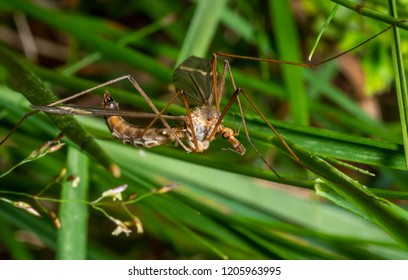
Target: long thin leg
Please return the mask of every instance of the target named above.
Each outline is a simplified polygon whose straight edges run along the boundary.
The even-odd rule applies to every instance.
[[[219,111],[220,98],[222,93],[223,83],[218,87],[217,74],[217,57],[219,56],[249,60],[291,65],[309,68],[313,68],[342,56],[358,48],[364,44],[403,22],[407,20],[401,20],[389,26],[385,29],[367,39],[348,50],[340,53],[334,56],[316,63],[300,63],[269,58],[262,58],[231,54],[223,53],[221,52],[213,53],[212,58],[213,83],[214,85],[216,106]],[[234,93],[225,107],[213,130],[206,139],[210,140],[213,138],[217,130],[230,107],[237,97],[239,93],[242,93],[251,105],[275,134],[279,139],[288,151],[299,164],[301,164],[300,160],[282,137],[262,113],[257,107],[244,90],[235,86],[233,75],[228,62],[224,62],[223,79],[225,78],[226,67],[228,67],[228,71],[234,87]],[[254,147],[249,138],[249,135],[246,126],[244,126],[250,144]],[[242,117],[242,108],[240,105],[240,101],[238,98],[238,102]],[[243,118],[243,125],[245,121]]]
[[[215,105],[217,110],[220,111],[220,91],[218,87],[218,81],[217,72],[218,74],[217,67],[217,56],[213,54],[212,61],[212,74],[214,95],[214,99]]]
[[[225,78],[227,70],[227,68],[226,64],[228,64],[227,60],[224,61],[224,65],[221,82],[219,89],[217,86],[217,79],[214,79],[214,76],[217,76],[214,71],[217,71],[216,67],[217,61],[217,56],[214,52],[212,61],[212,65],[214,88],[218,89],[213,93],[216,95],[215,101],[216,103],[216,107],[219,112],[221,112],[220,107],[220,98],[222,94],[221,90],[223,90],[225,82]],[[235,91],[234,93],[230,98],[213,129],[209,135],[207,136],[207,140],[210,141],[212,140],[219,127],[220,126],[225,115],[236,98],[236,96]]]
[[[168,108],[175,100],[180,94],[179,90],[172,98],[164,107],[160,112],[159,114],[155,116],[155,117],[149,124],[145,129],[142,134],[144,134],[148,129],[152,127],[157,120],[161,117]]]
[[[113,84],[119,81],[126,79],[128,79],[128,76],[122,76],[104,83],[91,88],[73,95],[63,99],[59,100],[56,102],[50,104],[47,106],[52,106],[60,104],[67,101],[72,100],[76,98],[86,94],[92,91],[105,86],[108,85]],[[18,128],[27,118],[39,112],[41,112],[37,110],[35,110],[24,115],[22,118],[12,130],[1,140],[0,145],[1,146]]]
[[[239,88],[237,88],[237,91],[243,95],[248,101],[255,110],[263,120],[268,126],[275,134],[285,147],[287,150],[298,163],[301,164],[301,162],[300,160],[284,139],[280,134],[268,120],[258,108],[249,96],[243,89]]]
[[[103,83],[91,88],[85,90],[68,97],[63,99],[59,100],[56,102],[47,105],[49,106],[53,106],[72,100],[89,93],[97,89],[105,87],[105,86],[113,84],[126,79],[130,80],[129,79],[130,75],[125,75]]]
[[[109,85],[116,83],[122,80],[128,79],[130,82],[143,98],[156,115],[158,116],[151,122],[150,127],[158,118],[163,124],[173,135],[176,140],[181,147],[188,152],[192,151],[187,147],[184,144],[179,138],[173,131],[168,123],[162,116],[163,112],[175,101],[176,96],[169,102],[160,113],[157,108],[150,99],[134,78],[130,75],[125,75],[127,76],[122,76],[112,80],[106,82],[86,90],[64,99],[49,105],[55,105],[71,100],[95,90],[103,87]]]
[[[327,59],[318,62],[312,63],[301,63],[281,60],[270,58],[263,58],[247,56],[231,54],[219,52],[213,53],[213,71],[216,70],[216,65],[214,66],[216,62],[218,56],[241,59],[257,61],[261,61],[280,64],[284,64],[304,67],[309,68],[314,68],[325,63],[326,63],[353,51],[363,45],[394,27],[398,26],[400,23],[407,22],[407,20],[401,20],[392,24],[383,30],[363,41],[350,49],[333,56]]]
[[[217,66],[217,56],[221,56],[225,57],[267,62],[307,67],[308,68],[313,68],[320,65],[333,60],[339,57],[356,49],[378,36],[401,23],[406,22],[406,20],[400,20],[383,30],[371,37],[358,44],[354,47],[344,52],[338,54],[328,59],[315,63],[299,63],[268,58],[263,58],[246,56],[223,53],[221,52],[213,53],[212,61],[213,83],[214,87],[215,105],[218,110],[220,110],[220,101],[222,93],[224,82],[221,82],[220,88],[218,87]],[[67,101],[72,100],[78,97],[105,86],[113,84],[122,80],[127,79],[134,83],[130,80],[135,80],[129,75],[125,75],[127,76],[122,76],[78,93],[66,98],[53,103],[49,104],[49,106],[53,106]],[[2,145],[17,129],[22,123],[26,119],[32,115],[38,113],[38,111],[34,111],[25,115],[13,129],[1,140],[0,145]],[[176,137],[177,141],[180,143],[182,142]],[[163,122],[162,118],[159,119]],[[223,76],[225,72],[225,68],[223,74]],[[136,88],[140,88],[138,85]],[[213,136],[215,132],[211,134]]]
[[[193,141],[195,148],[195,152],[199,152],[199,148],[197,138],[195,133],[194,126],[191,115],[191,111],[185,94],[183,90],[180,90],[180,93],[183,99],[183,102],[185,106],[188,120],[189,125],[193,140]]]
[[[279,133],[267,119],[244,90],[236,87],[235,82],[233,78],[232,72],[228,62],[226,60],[225,64],[230,76],[234,89],[234,93],[230,98],[227,104],[224,108],[217,122],[214,127],[213,131],[211,132],[207,138],[209,140],[213,138],[218,128],[221,124],[223,119],[233,103],[237,99],[239,94],[242,94],[248,101],[258,114],[264,121],[268,126],[274,133],[282,143],[295,160],[300,164],[302,164],[300,160],[293,151],[287,143]],[[250,139],[249,135],[246,125],[244,127],[249,142],[254,148],[254,145]],[[241,116],[243,117],[242,113],[243,111],[240,105],[240,101],[238,101],[241,112]],[[255,147],[255,150],[259,153],[259,152]],[[242,122],[245,123],[245,120]]]
[[[234,79],[231,68],[230,69],[229,63],[227,63],[229,75],[233,86],[235,91],[240,91],[245,97],[252,106],[270,128],[276,135],[285,147],[298,163],[301,163],[300,160],[293,151],[280,134],[274,127],[267,119],[255,104],[249,96],[243,89],[237,88]],[[240,110],[242,115],[243,112],[242,107],[240,104],[239,96],[237,96],[238,101]],[[245,125],[245,129],[247,133],[247,129]]]
[[[217,108],[219,111],[220,98],[222,94],[223,82],[218,89],[217,81],[217,57],[219,56],[242,59],[290,65],[306,67],[307,68],[313,68],[325,63],[333,60],[358,48],[378,36],[401,23],[407,20],[402,20],[391,25],[385,29],[367,39],[348,50],[340,53],[334,56],[316,63],[300,63],[269,58],[264,58],[245,56],[218,52],[212,54],[212,62],[213,80],[215,91],[215,99]],[[227,68],[235,91],[224,108],[213,130],[206,139],[210,140],[213,138],[225,115],[231,106],[233,102],[237,99],[241,114],[242,120],[247,138],[251,145],[260,156],[260,153],[250,139],[246,124],[240,100],[238,95],[241,93],[248,101],[263,120],[274,133],[292,156],[301,165],[301,161],[279,133],[267,119],[244,90],[236,87],[229,63],[225,61],[222,77],[225,78],[226,67]],[[265,163],[266,163],[262,156],[261,157]]]
[[[163,114],[167,109],[175,100],[180,94],[182,97],[183,102],[186,109],[187,118],[190,128],[192,134],[193,142],[195,146],[195,151],[198,151],[198,144],[197,137],[196,137],[191,116],[191,111],[184,91],[182,89],[177,91],[177,92],[173,97],[160,112],[149,124],[145,129],[142,134],[150,128]],[[183,147],[187,152],[191,152],[191,150],[185,147],[184,148],[184,143]]]
[[[224,90],[226,75],[227,71],[227,66],[225,62],[224,65],[223,70],[220,82],[218,87],[217,66],[217,53],[213,53],[212,58],[212,70],[213,76],[212,74],[213,79],[214,91],[214,95],[215,105],[217,110],[220,111],[220,104],[222,97],[223,92]]]
[[[244,111],[243,111],[241,103],[239,96],[237,96],[237,101],[240,111],[242,124],[244,128],[245,133],[247,140],[255,151],[259,157],[270,170],[279,178],[281,177],[275,170],[267,161],[259,151],[255,145],[252,141],[247,128],[246,124]]]
[[[149,124],[144,130],[142,133],[143,136],[144,134],[158,119],[163,120],[165,119],[162,116],[164,113],[168,108],[175,100],[180,94],[180,91],[178,91],[172,98],[159,113],[160,114],[156,114],[156,116]],[[186,152],[191,152],[191,149],[190,149],[186,146],[184,144],[176,134],[175,134],[172,129],[171,132],[175,138],[176,140],[180,145]],[[183,97],[185,100],[184,94]],[[191,120],[191,115],[190,118]]]
[[[139,93],[144,99],[153,111],[155,113],[158,115],[160,120],[163,124],[174,137],[180,146],[188,152],[192,151],[187,147],[184,144],[174,132],[171,128],[167,121],[161,116],[161,114],[157,108],[150,99],[144,91],[139,85],[134,78],[130,75],[127,76],[128,79]]]
[[[1,140],[0,145],[0,146],[14,133],[15,133],[18,128],[27,118],[39,112],[39,111],[36,110],[28,113],[24,115],[13,129]]]
[[[98,85],[94,87],[85,90],[63,99],[57,101],[48,105],[49,106],[54,106],[74,99],[89,93],[95,90],[118,82],[127,79],[134,87],[144,99],[153,111],[156,114],[163,124],[173,135],[176,140],[180,145],[184,149],[188,152],[192,151],[187,147],[182,142],[173,131],[167,121],[162,117],[162,113],[159,112],[157,108],[138,84],[134,78],[130,75],[125,75]],[[40,111],[34,111],[25,115],[13,129],[0,143],[0,145],[4,143],[17,129],[21,125],[24,120]],[[171,103],[167,105],[170,106]]]

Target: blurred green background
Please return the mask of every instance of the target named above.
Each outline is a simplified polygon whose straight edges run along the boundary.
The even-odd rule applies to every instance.
[[[171,145],[146,150],[124,145],[111,138],[102,118],[78,117],[88,134],[85,138],[95,139],[106,154],[86,151],[87,141],[75,144],[72,138],[63,137],[64,147],[20,166],[0,179],[0,258],[5,259],[341,259],[407,259],[407,178],[390,47],[391,35],[388,31],[352,52],[314,69],[241,59],[229,59],[236,83],[246,91],[264,114],[297,151],[330,159],[340,159],[375,174],[369,176],[335,163],[343,173],[356,181],[344,179],[358,188],[364,185],[363,196],[333,178],[335,187],[315,184],[321,167],[316,163],[312,173],[296,164],[284,149],[273,147],[273,134],[247,102],[243,106],[251,139],[265,159],[282,177],[278,179],[265,165],[246,139],[237,105],[232,106],[225,123],[240,131],[239,139],[248,149],[243,157],[229,150],[229,143],[221,139],[213,142],[208,150],[201,154],[187,154],[182,148]],[[29,110],[28,96],[17,93],[32,92],[32,104],[45,96],[46,86],[62,98],[123,75],[131,74],[160,109],[176,93],[171,83],[173,69],[188,56],[194,55],[211,59],[211,53],[218,52],[257,57],[267,57],[304,63],[335,3],[327,1],[126,1],[42,1],[41,5],[30,1],[0,2],[1,73],[0,98],[0,137],[4,137]],[[318,44],[312,61],[318,62],[350,49],[390,25],[379,20],[366,17],[340,6]],[[27,120],[0,148],[0,175],[21,162],[41,145],[57,136],[60,130],[41,112]],[[126,110],[149,111],[148,107],[129,82],[123,81],[109,87],[113,96]],[[106,197],[101,204],[92,204],[103,192],[124,184],[128,185],[122,197],[138,194],[125,205]],[[130,235],[111,236],[119,221],[135,221],[136,216],[144,230],[142,235],[132,224]],[[103,89],[71,102],[85,106],[100,106]],[[365,7],[388,15],[387,8],[379,1],[362,1]],[[20,200],[28,203],[41,214],[42,219],[18,208]],[[116,179],[103,165],[111,166],[112,161],[120,167],[122,176]],[[49,216],[51,212],[58,213],[63,227],[58,230]],[[398,4],[399,18],[406,18],[406,8],[402,1]],[[184,114],[180,105],[169,108],[169,114]],[[177,187],[165,193],[151,191],[169,185]],[[223,106],[232,92],[228,78]],[[407,50],[405,33],[402,29],[401,50]],[[71,187],[75,177],[81,178],[79,187]],[[63,167],[68,167],[67,174],[57,177]],[[219,69],[224,58],[219,57]]]

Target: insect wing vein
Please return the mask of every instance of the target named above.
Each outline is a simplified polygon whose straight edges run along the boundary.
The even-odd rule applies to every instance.
[[[173,82],[177,90],[184,90],[188,98],[189,103],[197,105],[211,105],[213,97],[212,65],[210,60],[191,56],[177,67],[174,72],[173,78]]]

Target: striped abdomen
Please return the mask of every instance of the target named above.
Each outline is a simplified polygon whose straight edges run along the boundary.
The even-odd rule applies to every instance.
[[[146,130],[145,128],[140,128],[128,123],[120,116],[106,116],[105,119],[108,126],[113,136],[121,140],[125,144],[130,144],[139,147],[146,147],[148,148],[165,144],[171,141],[175,141],[175,135],[180,138],[183,138],[185,133],[182,127],[176,127],[172,128],[173,134],[166,128],[150,128]],[[119,110],[118,102],[117,104],[108,92],[106,92],[102,104],[103,108],[114,110]]]

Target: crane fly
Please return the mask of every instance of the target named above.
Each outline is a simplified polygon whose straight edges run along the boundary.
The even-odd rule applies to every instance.
[[[125,143],[140,147],[149,148],[173,142],[177,143],[187,152],[201,153],[209,148],[211,142],[218,136],[230,142],[232,149],[242,155],[247,151],[236,137],[240,133],[223,124],[224,118],[234,102],[237,102],[240,112],[242,122],[248,142],[268,167],[279,177],[279,176],[266,161],[251,140],[245,121],[245,116],[239,96],[243,96],[279,140],[287,151],[297,163],[303,164],[289,145],[258,108],[247,93],[241,88],[236,86],[228,60],[224,60],[224,65],[221,77],[218,73],[217,66],[217,56],[233,58],[268,62],[313,68],[332,60],[352,51],[395,26],[404,21],[399,21],[352,48],[325,60],[313,64],[309,63],[299,63],[266,58],[253,57],[223,53],[213,53],[212,61],[192,56],[179,65],[174,72],[173,81],[177,92],[160,112],[148,96],[131,75],[119,77],[83,91],[66,98],[45,106],[32,106],[36,111],[26,114],[15,127],[0,143],[3,144],[8,138],[21,124],[26,118],[39,111],[57,114],[63,114],[93,116],[103,116],[113,136]],[[102,107],[83,107],[72,105],[57,105],[104,87],[126,79],[130,82],[153,111],[153,113],[136,112],[119,110],[119,106],[109,92],[105,92]],[[186,115],[178,116],[165,115],[165,112],[179,96],[186,110]],[[233,92],[224,108],[220,108],[227,75],[230,80],[233,88]],[[122,117],[146,118],[152,119],[146,127],[138,127],[126,122]],[[159,120],[164,127],[160,128],[152,127]],[[178,121],[177,125],[170,125],[168,120]]]
[[[219,136],[228,141],[234,150],[241,155],[245,155],[246,149],[236,137],[240,133],[223,124],[223,119],[235,101],[239,99],[239,94],[243,94],[268,125],[276,134],[290,153],[297,160],[296,156],[287,143],[263,115],[245,92],[240,88],[236,87],[228,61],[224,60],[223,74],[219,75],[216,66],[216,55],[214,55],[213,61],[192,56],[188,58],[174,70],[173,81],[177,92],[160,112],[134,78],[130,75],[121,77],[75,95],[63,101],[72,99],[101,87],[123,80],[127,78],[152,109],[154,113],[145,113],[119,110],[119,106],[110,93],[106,91],[103,98],[102,107],[83,107],[74,105],[46,106],[30,106],[36,110],[56,114],[65,114],[89,116],[103,116],[112,135],[126,144],[148,148],[166,144],[170,142],[176,142],[187,152],[193,152],[200,153],[208,149],[212,141]],[[177,98],[181,100],[186,110],[186,116],[173,116],[165,115],[166,110]],[[221,100],[224,90],[227,73],[229,74],[234,90],[225,107],[221,111]],[[146,127],[139,127],[128,123],[122,117],[147,118],[152,119]],[[249,137],[245,123],[243,110],[239,102],[242,121],[249,142],[257,152],[261,156]],[[160,128],[152,127],[159,119],[165,127]],[[168,120],[179,121],[180,125],[170,125]]]

